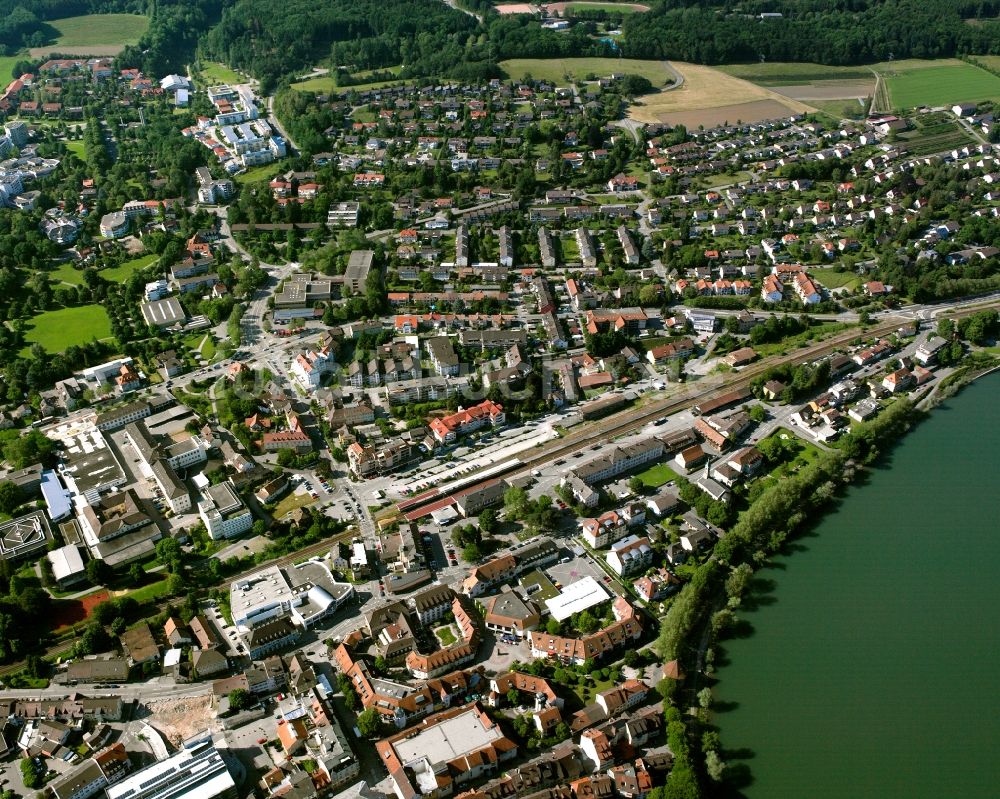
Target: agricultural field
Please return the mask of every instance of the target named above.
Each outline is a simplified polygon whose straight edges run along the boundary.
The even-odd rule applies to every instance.
[[[987,55],[983,56],[975,56],[972,58],[987,68],[996,71],[1000,71],[1000,56],[996,55]]]
[[[116,267],[103,270],[100,273],[101,277],[107,280],[120,283],[124,282],[130,278],[132,274],[143,269],[156,261],[158,256],[154,254],[147,254],[132,260],[127,261]]]
[[[625,60],[614,58],[594,58],[541,59],[513,59],[501,62],[500,66],[511,79],[520,79],[528,75],[535,79],[547,80],[557,84],[565,83],[570,78],[581,80],[590,75],[604,77],[614,73],[636,74],[648,78],[654,86],[662,86],[675,76],[664,62],[651,60]]]
[[[83,56],[116,55],[126,45],[136,44],[149,25],[148,16],[132,14],[96,14],[53,20],[49,23],[58,33],[57,38],[47,46],[29,50],[33,57],[43,57],[50,52],[58,52]]]
[[[39,343],[50,353],[61,352],[73,344],[80,344],[95,339],[101,340],[111,338],[111,325],[105,309],[101,305],[93,304],[44,312],[35,316],[27,323],[25,339],[29,346],[24,349],[22,354],[28,354],[31,344]]]
[[[205,62],[200,65],[199,70],[203,80],[210,85],[225,84],[234,84],[243,83],[245,80],[241,75],[222,63],[216,62]]]
[[[939,112],[928,115],[916,115],[916,129],[898,134],[898,139],[905,143],[908,151],[917,156],[937,153],[975,143],[973,139],[957,121]]]
[[[702,125],[708,127],[726,123],[747,122],[776,118],[796,113],[805,113],[814,110],[811,106],[711,67],[680,62],[670,62],[670,66],[683,78],[683,83],[676,88],[668,88],[655,95],[647,95],[629,109],[629,117],[639,122],[681,124],[691,127]]]
[[[936,62],[915,62],[911,61],[881,65],[880,73],[884,75],[893,109],[900,110],[921,106],[948,106],[958,103],[991,100],[1000,100],[1000,77],[972,65],[955,60]]]
[[[733,77],[739,78],[763,86],[780,86],[820,82],[848,80],[869,80],[873,78],[872,71],[868,67],[860,66],[845,67],[841,66],[830,66],[812,63],[777,62],[721,65],[716,69]]]
[[[851,102],[870,97],[874,92],[876,81],[875,73],[866,66],[846,67],[833,67],[812,63],[775,63],[723,65],[717,68],[728,75],[748,81],[759,86],[766,87],[785,97],[810,104],[836,118],[843,116],[844,106]],[[827,111],[819,104],[836,102],[834,112]]]

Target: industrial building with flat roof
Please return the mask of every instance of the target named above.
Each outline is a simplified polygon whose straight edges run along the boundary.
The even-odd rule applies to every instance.
[[[187,317],[177,298],[169,298],[142,303],[140,309],[144,319],[148,325],[155,327],[168,327],[186,321]]]
[[[237,799],[236,784],[222,755],[210,735],[204,735],[185,741],[178,752],[145,768],[106,788],[108,799],[195,799]]]
[[[354,595],[353,585],[337,582],[324,564],[313,561],[307,561],[294,567],[269,567],[232,583],[230,587],[230,604],[234,624],[247,631],[281,616],[288,615],[296,624],[307,627],[333,613]]]
[[[588,575],[567,586],[558,596],[545,601],[546,606],[554,619],[560,623],[575,614],[591,608],[610,599],[610,595],[593,577]]]

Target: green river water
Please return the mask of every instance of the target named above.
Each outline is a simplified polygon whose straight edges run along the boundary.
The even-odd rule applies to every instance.
[[[783,558],[758,574],[767,588],[754,609],[739,614],[754,628],[748,637],[725,641],[715,716],[726,750],[742,750],[727,759],[753,776],[742,794],[753,799],[880,797],[887,799],[1000,797],[1000,621],[1000,469],[1000,373],[973,383],[903,438],[882,468],[876,469]]]

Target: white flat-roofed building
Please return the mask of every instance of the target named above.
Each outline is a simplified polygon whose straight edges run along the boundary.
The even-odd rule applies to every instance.
[[[500,727],[476,703],[439,713],[426,719],[417,727],[402,732],[378,743],[377,748],[381,760],[393,779],[395,792],[399,799],[414,799],[421,796],[435,797],[448,795],[451,791],[443,791],[439,782],[439,775],[452,775],[455,784],[460,785],[500,770],[500,764],[517,756],[517,745],[505,737]]]
[[[235,537],[249,530],[253,523],[252,514],[240,498],[230,480],[209,487],[203,494],[203,498],[198,504],[199,514],[211,539],[215,540]]]
[[[185,741],[178,752],[145,768],[106,788],[108,799],[237,799],[236,783],[222,755],[210,735],[202,735],[196,738]]]
[[[270,567],[234,582],[230,585],[230,603],[234,624],[244,629],[250,629],[280,616],[289,615],[296,622],[307,627],[331,614],[355,595],[351,584],[337,582],[324,564],[314,561],[307,561],[291,568]]]
[[[341,202],[339,203],[331,204],[328,210],[327,225],[334,227],[357,227],[358,221],[359,204],[356,202]]]
[[[73,584],[86,578],[85,568],[81,554],[77,546],[69,544],[47,553],[47,557],[51,565],[54,579],[61,586]]]
[[[72,505],[69,492],[63,485],[57,472],[53,470],[45,470],[42,474],[40,489],[45,500],[50,519],[55,522],[70,516],[72,512]]]
[[[149,302],[160,300],[168,293],[169,287],[167,281],[161,278],[161,279],[147,283],[144,292],[145,299]]]
[[[569,585],[560,592],[559,596],[546,600],[545,603],[552,617],[560,623],[575,614],[584,611],[610,599],[610,594],[591,576],[586,576]]]

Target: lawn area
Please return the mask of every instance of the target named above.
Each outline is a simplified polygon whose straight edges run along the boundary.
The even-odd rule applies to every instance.
[[[765,358],[776,353],[782,353],[791,352],[811,342],[818,341],[854,326],[846,323],[830,322],[812,327],[807,331],[795,336],[790,337],[778,342],[757,344],[753,345],[759,356]]]
[[[117,595],[126,595],[133,599],[140,604],[149,603],[168,594],[168,581],[165,577],[150,584],[134,590],[118,592],[113,592]]]
[[[155,254],[147,254],[137,258],[123,263],[119,266],[103,270],[99,273],[104,279],[115,282],[124,282],[130,278],[132,274],[145,268],[155,262],[159,257]]]
[[[306,492],[299,493],[301,494],[290,493],[277,503],[271,512],[273,518],[279,519],[297,508],[307,506],[314,502],[313,498]]]
[[[25,339],[28,345],[22,352],[27,354],[32,343],[39,342],[49,353],[62,352],[70,345],[87,342],[93,339],[103,340],[111,338],[111,330],[110,321],[104,308],[98,304],[87,305],[44,312],[29,320],[25,334]]]
[[[825,287],[829,289],[834,289],[845,287],[852,289],[857,287],[860,282],[860,278],[856,273],[849,271],[839,271],[833,268],[809,268],[809,274]]]
[[[209,85],[226,84],[234,84],[243,83],[245,79],[236,72],[224,64],[217,62],[204,62],[200,68],[201,76]]]
[[[283,163],[276,162],[252,168],[243,173],[236,176],[236,181],[242,184],[248,184],[269,181],[283,170]]]
[[[821,451],[813,444],[804,440],[786,428],[779,428],[762,441],[768,441],[776,438],[781,439],[786,449],[786,459],[770,473],[765,479],[781,480],[795,473],[802,467],[818,459]]]
[[[377,121],[377,115],[374,111],[370,110],[366,107],[358,107],[353,110],[350,116],[351,119],[357,122],[373,122]]]
[[[511,79],[520,79],[528,75],[536,79],[544,79],[557,84],[564,84],[568,78],[584,79],[589,73],[603,78],[613,73],[637,74],[649,79],[654,87],[662,87],[673,75],[663,61],[647,60],[627,60],[612,58],[595,58],[544,59],[513,59],[501,62],[500,66]]]
[[[830,66],[814,63],[767,62],[759,63],[719,65],[717,69],[729,75],[761,85],[768,86],[792,85],[817,81],[834,80],[854,80],[869,79],[873,77],[870,69],[863,66]]]
[[[435,635],[443,646],[447,647],[456,643],[457,639],[450,625],[446,625],[435,629]]]
[[[659,463],[652,466],[637,475],[647,487],[658,488],[664,484],[677,479],[677,474],[665,463]]]
[[[83,276],[83,271],[75,268],[71,262],[60,263],[59,268],[49,273],[50,278],[55,281],[60,281],[67,284],[74,285],[83,285],[84,281]]]
[[[354,90],[360,91],[402,84],[408,82],[404,79],[382,80],[342,87],[338,86],[334,77],[328,75],[313,78],[303,81],[291,84],[292,88],[296,90],[328,94],[336,92],[345,93]]]
[[[200,353],[203,358],[207,361],[211,361],[214,357],[216,352],[216,344],[212,335],[200,332],[184,338],[184,343],[193,354]]]
[[[59,33],[58,37],[49,47],[71,53],[73,47],[83,47],[90,48],[103,46],[118,47],[138,43],[140,37],[148,29],[149,21],[147,16],[132,14],[94,14],[53,20],[48,23]]]
[[[581,707],[590,704],[598,693],[609,689],[614,686],[610,679],[604,679],[598,680],[595,684],[588,676],[581,684],[576,684],[563,686],[573,694],[580,703]]]
[[[13,77],[13,70],[16,63],[25,59],[26,55],[14,55],[12,56],[4,56],[0,57],[0,84],[6,85],[9,84]]]
[[[63,142],[65,145],[68,151],[78,157],[81,161],[85,161],[85,146],[83,140],[71,140]]]
[[[894,64],[884,65],[883,73],[886,80],[893,107],[899,110],[923,105],[932,106],[949,106],[956,103],[1000,100],[1000,78],[982,69],[963,62],[951,61],[943,63],[924,62],[919,66],[907,68]]]
[[[814,106],[820,112],[829,116],[833,121],[838,122],[841,118],[858,119],[864,117],[866,110],[866,105],[856,99],[838,99],[834,100],[810,100],[810,105]]]

